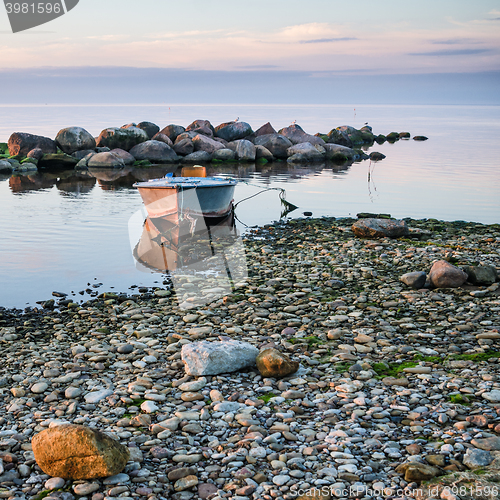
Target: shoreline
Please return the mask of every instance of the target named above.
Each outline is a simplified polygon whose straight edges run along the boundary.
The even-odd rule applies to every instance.
[[[313,222],[331,221],[337,223],[345,222],[348,226],[360,219],[347,216],[341,217],[322,216],[320,217],[310,217],[306,216],[295,219],[290,219],[275,221],[256,228],[247,226],[241,234],[244,241],[248,241],[247,238],[252,231],[261,230],[270,226],[285,226],[306,221]],[[422,225],[431,227],[438,226],[462,227],[463,226],[477,226],[486,230],[490,229],[499,233],[500,223],[484,223],[472,221],[466,221],[460,220],[450,221],[426,218],[422,219],[414,219],[410,217],[406,217],[400,220],[406,221],[410,226],[413,224],[418,226]],[[160,287],[151,287],[135,285],[137,289],[143,289],[150,288],[149,292],[142,292],[138,294],[122,291],[111,290],[100,293],[98,297],[87,300],[83,300],[77,306],[90,305],[104,295],[110,297],[117,296],[121,299],[130,298],[150,298],[150,291],[161,290],[164,288]],[[70,297],[68,293],[54,291],[51,297],[44,299],[42,298],[37,302],[43,310],[42,303],[52,300],[56,301]],[[20,314],[24,314],[26,309],[29,310],[39,306],[9,307],[5,307],[0,304],[0,311],[13,312]],[[364,216],[371,215],[376,216],[378,215],[387,218],[390,214],[359,214]],[[416,241],[427,241],[424,239],[417,240],[417,235],[413,235]],[[422,237],[426,238],[431,236],[428,234]],[[77,299],[77,293],[72,294]],[[353,239],[357,238],[352,234]],[[52,306],[47,309],[53,309]]]
[[[0,474],[0,498],[33,499],[46,490],[48,477],[36,467],[29,439],[42,430],[65,421],[86,425],[109,433],[131,450],[131,459],[120,476],[109,480],[62,481],[67,497],[54,490],[48,497],[72,500],[78,494],[94,500],[112,496],[185,500],[204,498],[205,492],[219,493],[213,498],[296,499],[294,491],[321,488],[397,491],[422,489],[421,480],[452,473],[472,475],[475,486],[491,478],[489,464],[494,459],[500,434],[500,291],[497,285],[415,290],[398,281],[404,272],[429,271],[432,261],[446,259],[457,265],[499,265],[500,225],[430,220],[409,222],[419,239],[358,239],[350,230],[353,219],[322,218],[299,219],[257,227],[244,237],[249,269],[247,285],[226,297],[191,311],[182,311],[171,298],[153,294],[120,300],[108,295],[62,311],[46,310],[5,318],[6,311],[1,309],[0,340],[4,354],[0,383],[0,431],[4,472]],[[259,348],[275,346],[300,363],[300,371],[282,379],[262,378],[255,367],[204,379],[186,376],[181,358],[182,345],[205,340],[218,341],[219,337],[243,340]],[[466,465],[484,449],[491,459],[476,478]],[[190,391],[180,389],[180,384],[197,380],[200,387]],[[445,476],[433,485],[439,489],[451,487]]]

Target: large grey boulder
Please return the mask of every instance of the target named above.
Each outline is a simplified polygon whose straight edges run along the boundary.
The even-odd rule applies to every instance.
[[[328,134],[328,139],[329,137],[328,143],[331,143],[345,146],[351,148],[353,145],[353,143],[346,132],[342,130],[336,129],[332,129]]]
[[[257,136],[254,141],[254,145],[261,145],[268,149],[274,157],[279,158],[288,158],[287,150],[293,145],[289,139],[279,134],[268,134],[266,135]]]
[[[274,156],[272,154],[268,149],[261,145],[257,145],[255,146],[256,150],[256,159],[260,159],[262,158],[267,160],[268,161],[272,161],[274,160]]]
[[[129,152],[134,146],[149,140],[147,133],[143,130],[133,126],[127,128],[111,127],[103,130],[100,134],[97,140],[97,147],[108,147],[111,149],[119,148]]]
[[[175,142],[176,138],[185,131],[185,127],[179,125],[171,124],[163,128],[159,133],[163,134],[168,136],[172,142]]]
[[[64,153],[71,154],[77,151],[86,150],[93,150],[96,146],[96,142],[93,136],[88,131],[81,127],[69,127],[60,130],[55,138],[55,142]]]
[[[128,152],[124,150],[117,148],[110,152],[122,159],[125,165],[132,165],[136,162],[136,158]]]
[[[216,150],[212,158],[215,160],[228,161],[237,159],[236,158],[236,153],[232,149],[226,148]]]
[[[159,126],[151,122],[145,121],[143,121],[137,124],[137,128],[144,130],[147,134],[150,139],[152,139],[160,130]]]
[[[151,138],[154,140],[160,141],[165,143],[171,147],[173,147],[173,142],[168,135],[158,132]]]
[[[215,135],[229,142],[244,138],[249,135],[253,133],[251,126],[245,122],[229,122],[227,123],[223,123],[219,125],[215,128]]]
[[[409,235],[409,228],[404,220],[390,219],[364,218],[355,222],[351,227],[355,235],[362,238],[383,238],[387,237],[392,238],[396,238]]]
[[[315,146],[308,142],[300,143],[288,148],[287,153],[289,157],[288,161],[293,163],[295,155],[300,155],[300,161],[320,161],[324,159],[324,153],[321,153]]]
[[[108,167],[112,168],[123,167],[125,166],[123,159],[111,152],[104,152],[100,153],[97,153],[93,155],[88,159],[87,164],[88,167]]]
[[[214,133],[214,129],[209,120],[196,120],[186,128],[186,131],[191,131],[197,134],[202,134],[213,138]]]
[[[324,146],[325,142],[322,138],[306,133],[299,125],[293,124],[288,127],[280,129],[278,133],[286,137],[294,144],[298,144],[308,142],[313,145],[319,145]]]
[[[439,288],[455,288],[459,287],[465,283],[468,276],[464,271],[444,260],[439,260],[433,264],[429,273],[429,278],[432,286]]]
[[[57,153],[57,145],[52,139],[42,136],[19,132],[15,132],[9,137],[8,146],[9,154],[12,156],[18,155],[25,156],[33,149],[41,149],[44,154],[53,154]]]
[[[354,160],[359,159],[359,154],[354,150],[348,147],[336,144],[327,143],[323,146],[325,150],[325,155],[326,159],[335,161],[336,160],[343,160],[345,159],[350,160]]]
[[[197,134],[192,141],[194,145],[194,151],[205,151],[212,155],[216,151],[225,148],[223,144],[210,138],[205,135],[201,134]]]
[[[259,136],[272,134],[276,134],[277,132],[272,126],[269,121],[267,123],[263,125],[252,134],[256,137]]]
[[[214,375],[224,373],[231,373],[251,366],[255,366],[256,358],[260,351],[250,343],[233,340],[228,341],[214,342],[207,341],[195,342],[183,346],[181,352],[181,358],[185,365],[186,374],[193,376]]]
[[[256,149],[255,145],[251,142],[247,140],[238,140],[233,142],[234,146],[235,146],[234,150],[236,158],[241,161],[255,161],[256,157]]]
[[[0,173],[8,173],[12,172],[13,169],[12,165],[8,161],[0,159]]]
[[[153,140],[149,140],[135,146],[130,150],[130,154],[137,160],[147,160],[153,163],[171,163],[177,161],[178,157],[174,150],[168,145],[163,142]]]
[[[180,159],[181,163],[204,163],[209,162],[211,161],[213,156],[209,153],[205,151],[196,151]]]
[[[176,142],[173,146],[174,151],[179,155],[185,156],[190,154],[194,152],[194,145],[193,141],[189,138],[185,138],[181,140]]]

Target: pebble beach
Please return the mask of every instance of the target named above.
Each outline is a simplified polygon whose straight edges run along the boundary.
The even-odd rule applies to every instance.
[[[297,498],[432,499],[499,498],[500,476],[500,292],[498,282],[487,286],[468,283],[456,288],[411,288],[399,280],[404,273],[429,270],[436,260],[445,260],[459,267],[468,265],[500,267],[500,225],[407,219],[411,234],[405,238],[360,239],[351,230],[354,219],[308,218],[273,223],[250,231],[243,237],[249,274],[245,284],[227,296],[188,311],[180,309],[178,298],[168,288],[147,289],[135,295],[105,293],[81,305],[59,296],[27,311],[0,309],[0,499],[102,500],[106,498],[276,500]],[[75,481],[45,475],[34,459],[31,440],[37,433],[63,423],[81,424],[104,432],[129,448],[131,458],[121,473],[102,479]],[[297,372],[280,379],[262,377],[256,367],[220,375],[197,377],[186,375],[180,349],[189,343],[226,339],[245,341],[259,348],[274,347],[301,364]]]

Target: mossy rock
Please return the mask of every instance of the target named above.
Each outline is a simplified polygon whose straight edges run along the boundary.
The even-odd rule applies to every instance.
[[[266,158],[260,157],[262,158],[257,159],[256,162],[257,163],[261,164],[265,164],[269,162],[268,161]]]
[[[21,164],[31,163],[35,165],[36,167],[38,164],[38,160],[34,158],[28,157],[21,161]]]
[[[346,155],[340,152],[336,152],[332,155],[331,160],[332,161],[336,163],[344,163],[348,161],[349,159]]]
[[[398,139],[399,141],[399,133],[397,132],[392,132],[388,134],[387,133],[386,140],[389,142],[396,142]]]
[[[7,154],[7,155],[9,154],[8,145],[7,143],[0,142],[0,152],[2,155]]]
[[[148,160],[137,160],[139,161],[135,161],[133,165],[135,167],[145,167],[152,166],[152,163]]]
[[[377,142],[379,144],[383,144],[387,140],[385,135],[381,134],[379,134],[379,135],[375,137],[375,142]]]

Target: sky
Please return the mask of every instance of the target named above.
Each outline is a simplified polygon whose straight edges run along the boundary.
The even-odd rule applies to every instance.
[[[54,84],[53,75],[87,75],[96,77],[103,71],[111,78],[125,69],[151,79],[155,69],[167,71],[182,96],[184,86],[177,82],[210,76],[205,85],[215,85],[218,75],[237,82],[242,74],[280,86],[294,80],[297,89],[307,87],[313,92],[319,92],[318,80],[335,82],[347,76],[365,78],[365,85],[370,83],[370,77],[407,76],[459,75],[470,83],[473,74],[488,79],[481,91],[493,96],[500,74],[500,2],[496,0],[422,0],[415,2],[359,0],[355,2],[328,0],[254,0],[248,3],[237,0],[191,0],[187,3],[164,0],[80,0],[76,7],[60,18],[27,31],[12,34],[5,9],[0,4],[0,84],[6,86],[7,82],[40,77],[41,90]],[[449,76],[451,85],[459,83]],[[200,81],[199,88],[203,93],[204,85]]]

